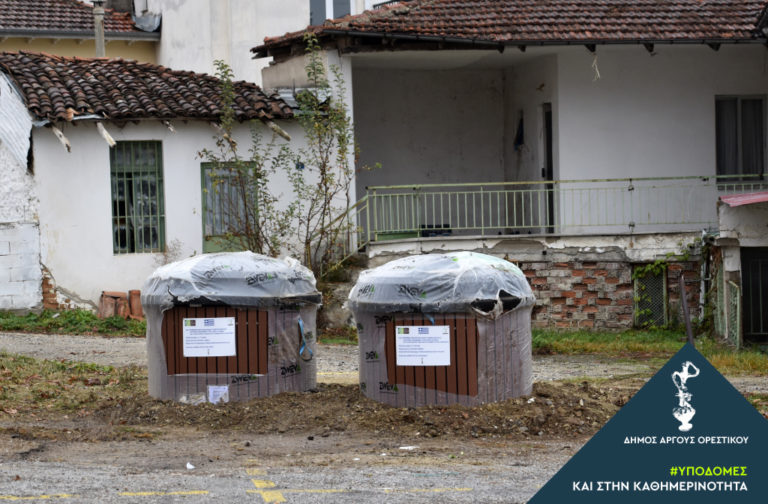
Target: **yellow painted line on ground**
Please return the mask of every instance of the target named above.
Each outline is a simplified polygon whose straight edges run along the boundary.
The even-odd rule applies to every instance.
[[[177,496],[208,495],[210,491],[200,490],[193,491],[173,491],[169,492],[161,491],[128,492],[122,492],[117,495],[128,497],[155,496]]]
[[[352,490],[340,489],[283,489],[282,492],[285,493],[316,493],[320,494],[341,493],[346,493]]]
[[[424,489],[416,488],[412,488],[410,489],[384,489],[384,493],[434,493],[457,492],[468,492],[474,490],[471,488],[428,488]]]
[[[0,500],[9,501],[21,501],[40,500],[63,499],[78,497],[70,494],[43,494],[45,495],[33,496],[22,496],[4,495],[0,495]]]
[[[262,480],[252,479],[252,482],[254,486],[258,489],[269,488],[273,488],[277,485],[273,482],[268,480]]]
[[[248,490],[245,492],[252,494],[259,494],[262,498],[265,503],[279,503],[286,502],[286,500],[280,491],[260,490]]]
[[[266,471],[262,469],[258,468],[250,467],[251,468],[246,468],[246,473],[250,476],[262,476],[266,475]]]

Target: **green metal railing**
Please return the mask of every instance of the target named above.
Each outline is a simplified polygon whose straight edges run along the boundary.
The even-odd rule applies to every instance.
[[[339,244],[339,258],[345,259],[370,242],[398,239],[443,236],[490,236],[524,234],[541,234],[576,235],[605,233],[616,234],[673,231],[690,231],[717,227],[716,201],[719,195],[765,189],[768,185],[758,176],[744,176],[739,178],[716,176],[689,176],[570,180],[498,182],[372,186],[367,188],[367,194],[338,219],[345,219],[353,230],[344,244]]]

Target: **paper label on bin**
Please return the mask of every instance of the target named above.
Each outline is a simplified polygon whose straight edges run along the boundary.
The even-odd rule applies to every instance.
[[[183,357],[224,357],[236,355],[235,332],[235,317],[221,317],[217,318],[183,318]]]
[[[450,326],[435,326],[396,326],[395,330],[396,336],[396,362],[398,366],[450,366],[451,359],[450,350]]]
[[[229,402],[229,385],[207,385],[208,399],[209,402],[215,404],[222,402],[226,403]]]

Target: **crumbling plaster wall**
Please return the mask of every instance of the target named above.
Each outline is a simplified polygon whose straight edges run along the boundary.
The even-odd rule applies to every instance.
[[[41,278],[39,237],[37,219],[37,206],[32,177],[27,165],[27,156],[30,145],[31,120],[23,103],[8,79],[0,73],[0,180],[0,274],[0,310],[26,310],[39,308],[41,301]]]

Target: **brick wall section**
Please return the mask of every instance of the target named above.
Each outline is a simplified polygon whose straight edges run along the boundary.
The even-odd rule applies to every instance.
[[[537,298],[532,318],[532,327],[565,329],[624,330],[634,326],[634,294],[631,263],[625,262],[574,261],[570,262],[523,262],[519,264],[529,281]],[[682,271],[686,273],[687,294],[693,317],[698,314],[698,264],[694,262],[672,263],[668,269],[668,297],[671,306],[679,306],[679,276]]]

